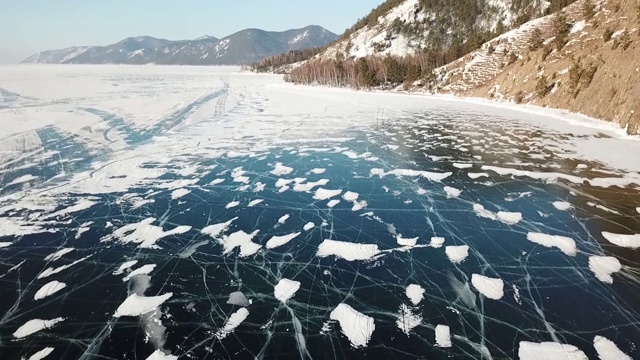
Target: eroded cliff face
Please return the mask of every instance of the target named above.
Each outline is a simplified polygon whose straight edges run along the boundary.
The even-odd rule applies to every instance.
[[[486,97],[564,109],[617,123],[630,134],[640,134],[640,9],[640,0],[581,0],[566,8],[563,12],[567,23],[564,46],[558,46],[559,29],[557,14],[537,19],[489,42],[481,49],[440,69],[440,82],[438,91],[467,96]]]

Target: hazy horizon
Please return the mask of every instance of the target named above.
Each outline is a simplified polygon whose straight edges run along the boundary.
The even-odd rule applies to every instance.
[[[146,36],[171,40],[195,39],[206,35],[222,38],[247,28],[257,28],[268,31],[281,31],[313,25],[319,25],[337,34],[341,33],[383,1],[379,0],[366,0],[350,3],[342,3],[336,0],[330,0],[318,3],[291,4],[282,0],[265,3],[255,0],[246,2],[217,4],[200,0],[192,1],[188,4],[165,1],[144,0],[133,3],[118,1],[106,3],[91,1],[77,3],[67,0],[51,3],[40,0],[28,2],[11,2],[7,0],[0,0],[0,22],[13,31],[7,32],[0,47],[0,64],[14,64],[38,52],[75,46],[102,46],[115,43],[127,37]]]

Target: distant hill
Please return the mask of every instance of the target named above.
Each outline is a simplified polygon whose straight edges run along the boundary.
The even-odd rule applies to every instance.
[[[127,38],[115,44],[104,46],[73,47],[68,49],[42,51],[27,58],[20,63],[96,64],[154,64],[177,65],[236,65],[247,64],[258,61],[265,57],[295,50],[323,46],[335,40],[338,36],[319,26],[312,25],[301,29],[294,29],[281,32],[270,32],[258,29],[246,29],[221,39],[209,36],[205,36],[194,40],[173,41],[145,36]]]

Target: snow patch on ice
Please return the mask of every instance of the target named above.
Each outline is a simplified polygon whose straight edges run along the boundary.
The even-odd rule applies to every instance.
[[[52,295],[64,289],[67,285],[64,283],[54,280],[44,285],[38,290],[34,296],[34,300],[40,300]]]
[[[445,185],[444,190],[448,199],[451,198],[458,198],[462,192],[463,191],[452,187],[446,186]]]
[[[292,240],[297,237],[302,233],[298,232],[297,232],[295,233],[279,236],[274,236],[269,239],[266,243],[265,247],[268,249],[271,249],[279,247],[288,243]]]
[[[566,211],[572,208],[572,206],[570,203],[561,201],[555,201],[557,202],[553,202],[553,206],[558,210],[562,211]]]
[[[275,164],[275,169],[271,171],[271,174],[278,176],[288,175],[292,173],[294,169],[290,167],[288,167],[279,162]]]
[[[55,261],[59,259],[63,256],[75,250],[74,248],[63,248],[47,256],[43,259],[46,261]]]
[[[406,289],[405,291],[406,295],[410,300],[414,306],[416,306],[422,301],[424,297],[425,289],[420,286],[421,285],[414,284],[410,284]]]
[[[247,257],[253,255],[259,251],[262,246],[251,241],[258,234],[259,230],[255,230],[255,231],[251,233],[247,233],[243,231],[238,231],[229,235],[224,235],[222,239],[217,240],[223,245],[224,249],[223,254],[227,254],[237,247],[241,248],[240,249],[240,257]]]
[[[575,256],[577,252],[576,244],[574,240],[568,237],[556,235],[550,235],[539,233],[529,232],[527,236],[528,240],[548,248],[556,247],[557,248],[567,255],[571,256]]]
[[[448,348],[452,347],[451,337],[450,332],[450,327],[446,325],[437,325],[435,330],[436,346],[444,348]]]
[[[183,189],[178,189],[173,191],[171,194],[171,198],[174,200],[178,199],[185,196],[191,192],[190,190],[182,188]]]
[[[415,314],[412,308],[402,303],[398,312],[397,319],[396,323],[399,329],[401,329],[408,336],[413,329],[421,324],[423,319],[420,313],[416,311]]]
[[[464,261],[469,255],[469,246],[465,245],[460,246],[448,246],[444,249],[447,256],[452,263],[460,263]]]
[[[14,337],[19,339],[24,338],[28,336],[43,330],[51,328],[66,319],[59,317],[51,320],[34,319],[28,321],[17,329],[13,334]]]
[[[613,283],[613,279],[612,274],[618,272],[623,268],[620,262],[617,258],[608,256],[589,256],[589,268],[600,281],[611,284]]]
[[[214,336],[221,340],[225,338],[231,333],[248,317],[249,313],[248,309],[243,307],[239,309],[230,316],[227,320],[225,324]]]
[[[134,270],[122,279],[123,283],[128,281],[132,278],[139,275],[147,275],[151,273],[155,268],[158,265],[154,264],[146,264]],[[125,265],[127,264],[122,264]]]
[[[518,355],[521,360],[589,360],[583,352],[573,345],[562,344],[554,342],[546,342],[538,343],[522,341],[519,345]]]
[[[633,360],[630,356],[621,351],[614,342],[604,337],[600,336],[594,336],[594,346],[598,354],[598,357],[602,360]]]
[[[432,237],[429,246],[430,246],[434,248],[441,248],[443,245],[445,241],[445,238],[443,237]]]
[[[158,349],[153,352],[150,356],[145,359],[147,360],[177,360],[178,356],[167,354],[162,351]]]
[[[160,227],[151,224],[157,219],[153,218],[148,218],[140,222],[126,225],[118,229],[111,235],[106,237],[103,241],[106,241],[115,238],[119,239],[123,244],[132,243],[139,244],[139,248],[153,248],[158,249],[156,242],[165,237],[174,235],[183,234],[191,230],[192,226],[179,226],[169,231],[165,231]]]
[[[601,232],[604,238],[611,243],[622,247],[634,249],[640,248],[640,234],[635,234],[631,235],[611,233],[612,232]]]
[[[47,347],[37,352],[30,356],[27,360],[41,360],[45,358],[51,354],[54,350],[54,348],[52,347]]]
[[[318,175],[322,174],[326,172],[326,169],[322,168],[316,168],[311,170],[311,173]]]
[[[303,228],[303,230],[308,231],[312,229],[316,226],[313,222],[308,222],[310,223],[305,224]]]
[[[281,224],[285,224],[286,222],[290,217],[290,215],[288,214],[286,214],[284,215],[278,219],[278,223]]]
[[[504,283],[502,279],[496,278],[492,278],[477,274],[473,273],[471,281],[472,285],[482,294],[486,297],[492,299],[497,300],[501,299],[504,295]]]
[[[330,190],[322,188],[318,188],[320,189],[317,189],[313,197],[313,199],[318,200],[326,200],[339,195],[342,193],[342,189],[334,190]]]
[[[319,246],[316,255],[319,257],[335,256],[349,261],[364,260],[370,260],[380,253],[377,245],[373,244],[366,244],[352,243],[325,239]]]
[[[375,168],[370,170],[371,176],[378,176],[382,178],[389,175],[393,175],[397,177],[422,177],[432,181],[439,182],[452,175],[452,172],[439,173],[406,169],[397,169],[386,172],[383,169]]]
[[[299,289],[301,285],[300,282],[284,278],[282,278],[274,288],[274,294],[276,298],[280,301],[284,303],[285,302],[295,295],[295,294]]]
[[[333,208],[334,207],[340,203],[340,200],[334,199],[335,200],[330,200],[327,204],[327,205],[329,208]]]
[[[341,303],[330,313],[330,318],[339,322],[343,334],[347,336],[353,347],[365,347],[368,343],[375,328],[374,319],[357,311],[347,304]]]
[[[485,209],[482,205],[478,204],[474,204],[473,209],[477,216],[490,219],[495,221],[499,221],[505,224],[510,225],[514,225],[519,223],[522,219],[522,214],[519,212],[508,212],[500,211],[496,213],[490,211]]]
[[[148,297],[135,294],[131,294],[125,300],[116,310],[113,316],[117,318],[124,316],[138,316],[152,311],[173,296],[172,292],[157,296]]]
[[[257,199],[252,201],[246,206],[250,207],[253,207],[263,202],[265,200],[263,199]]]

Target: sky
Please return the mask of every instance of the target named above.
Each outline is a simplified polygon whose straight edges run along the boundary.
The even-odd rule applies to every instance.
[[[368,14],[370,10],[380,4],[384,0],[321,0],[317,1],[269,0],[108,0],[0,0],[0,23],[3,29],[0,42],[0,63],[5,64],[15,63],[39,51],[86,45],[109,45],[127,37],[145,35],[172,40],[193,39],[205,35],[221,38],[246,28],[258,28],[270,31],[280,31],[312,25],[319,25],[339,35],[358,19]]]

